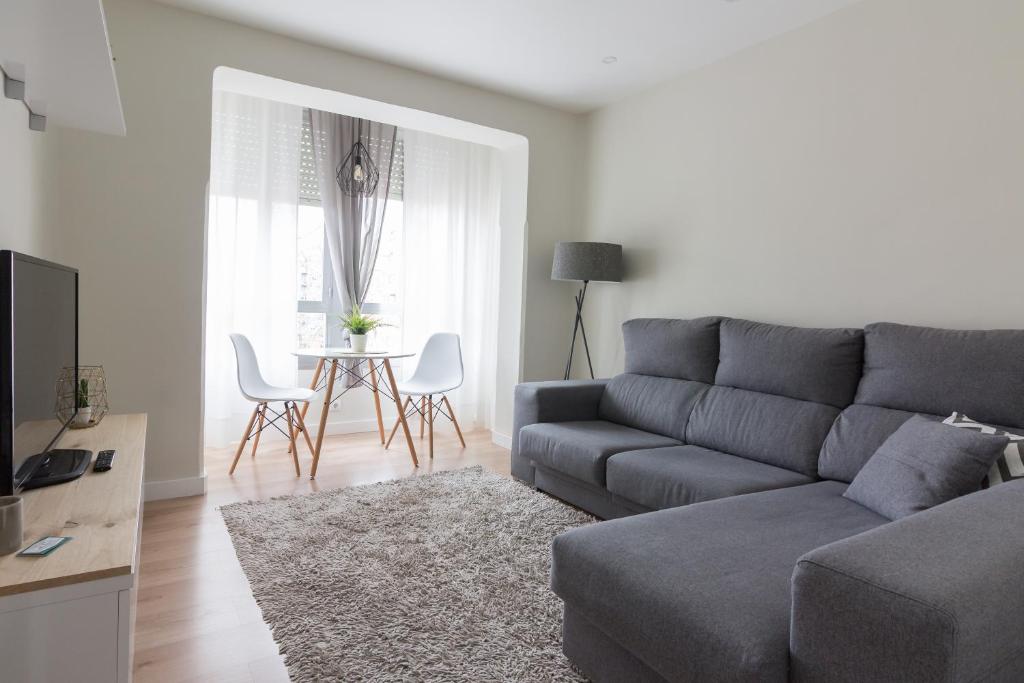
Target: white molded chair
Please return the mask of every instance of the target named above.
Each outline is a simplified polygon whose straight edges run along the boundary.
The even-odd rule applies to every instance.
[[[435,333],[426,342],[413,375],[409,380],[398,384],[399,394],[406,396],[403,408],[407,418],[418,412],[420,416],[420,435],[422,439],[425,422],[429,427],[429,454],[433,457],[434,418],[439,414],[449,419],[453,424],[461,444],[465,449],[465,441],[450,402],[445,394],[461,386],[464,378],[464,372],[459,335],[452,333]],[[385,448],[389,447],[401,421],[396,420]],[[435,395],[440,395],[440,403],[434,400]]]
[[[245,445],[250,438],[254,438],[251,456],[255,457],[261,432],[266,428],[272,426],[289,438],[296,474],[301,476],[296,446],[297,432],[302,433],[312,454],[313,446],[296,403],[308,403],[316,393],[308,388],[289,388],[270,385],[264,379],[260,371],[256,355],[250,342],[246,336],[236,333],[230,335],[236,354],[239,387],[244,397],[257,404],[250,418],[231,465],[228,475],[233,474]],[[278,412],[268,405],[281,401],[284,405],[284,412]],[[275,423],[280,419],[284,419],[287,427],[287,433]],[[274,416],[267,420],[268,409]]]

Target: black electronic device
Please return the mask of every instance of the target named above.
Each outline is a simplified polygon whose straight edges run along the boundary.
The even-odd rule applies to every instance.
[[[114,450],[101,450],[97,455],[97,457],[93,467],[93,472],[105,472],[111,470],[115,452]]]
[[[10,495],[22,489],[64,482],[81,475],[88,468],[89,452],[55,450],[55,444],[76,415],[63,420],[55,416],[57,400],[55,389],[59,377],[70,368],[77,388],[78,348],[78,272],[74,269],[7,250],[0,252],[0,495]]]

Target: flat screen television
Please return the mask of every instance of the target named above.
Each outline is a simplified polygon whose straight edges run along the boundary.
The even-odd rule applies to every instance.
[[[0,252],[0,495],[10,495],[21,489],[49,483],[46,475],[57,474],[60,481],[67,481],[72,470],[84,471],[81,454],[70,457],[75,462],[64,462],[53,447],[75,416],[57,418],[57,384],[66,368],[75,374],[73,387],[77,387],[78,349],[78,272],[74,269],[7,250]]]

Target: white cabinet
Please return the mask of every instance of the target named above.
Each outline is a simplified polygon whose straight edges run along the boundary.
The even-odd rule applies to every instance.
[[[112,471],[101,473],[88,472],[76,481],[24,493],[25,545],[46,535],[67,535],[74,538],[46,557],[26,558],[9,555],[0,558],[0,679],[5,683],[124,683],[131,682],[135,607],[142,516],[141,503],[146,425],[146,415],[109,415],[96,427],[68,432],[57,445],[66,448],[84,448],[96,452],[109,447],[117,451]]]
[[[0,678],[12,682],[88,681],[130,681],[130,671],[121,676],[119,661],[129,662],[128,652],[119,653],[120,595],[130,590],[119,591],[104,582],[74,585],[74,590],[44,591],[32,594],[31,604],[10,609],[4,607],[6,600],[0,599]]]

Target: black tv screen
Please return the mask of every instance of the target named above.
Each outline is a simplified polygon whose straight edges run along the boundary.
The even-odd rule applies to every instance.
[[[33,455],[44,454],[52,448],[74,415],[63,421],[57,418],[57,385],[63,371],[70,369],[77,387],[78,349],[78,274],[76,270],[9,251],[1,251],[0,257],[0,392],[0,496],[15,493],[45,458],[30,459]]]

